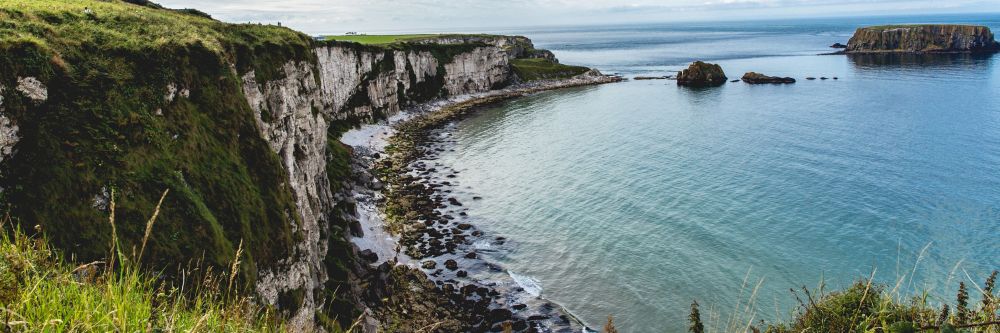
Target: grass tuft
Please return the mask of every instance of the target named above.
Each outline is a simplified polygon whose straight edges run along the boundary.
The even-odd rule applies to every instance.
[[[0,222],[0,332],[33,332],[38,331],[67,332],[160,332],[192,332],[201,331],[224,332],[283,332],[283,323],[270,309],[258,305],[253,299],[246,297],[233,297],[217,287],[217,276],[208,269],[184,269],[180,285],[165,282],[158,276],[140,272],[136,259],[114,254],[119,263],[116,267],[100,261],[75,267],[71,265],[38,234],[28,235],[7,218]],[[237,271],[239,263],[238,259],[233,263],[232,272]],[[114,224],[113,214],[109,214],[109,221]]]

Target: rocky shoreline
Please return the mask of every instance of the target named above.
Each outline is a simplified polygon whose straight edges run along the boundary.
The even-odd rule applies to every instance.
[[[447,125],[489,105],[548,90],[623,81],[621,77],[604,75],[593,71],[569,79],[531,82],[487,92],[460,96],[419,105],[403,111],[380,124],[365,125],[344,134],[340,141],[353,149],[352,171],[355,181],[349,201],[355,203],[355,221],[350,229],[360,257],[370,264],[367,268],[374,271],[373,279],[384,282],[374,294],[396,292],[392,298],[407,305],[405,324],[387,322],[400,314],[384,306],[370,307],[366,330],[381,326],[414,327],[438,324],[432,331],[500,331],[502,322],[510,322],[515,332],[579,332],[587,328],[559,306],[539,297],[540,289],[530,278],[518,276],[479,255],[502,246],[507,240],[502,236],[487,235],[466,221],[462,203],[450,195],[457,185],[453,179],[457,171],[447,170],[435,161],[437,155],[447,149]],[[434,321],[442,313],[447,313],[450,318]],[[398,283],[407,281],[411,288],[402,288]],[[428,286],[436,286],[435,291],[428,294]],[[441,307],[448,304],[453,305],[447,309]]]

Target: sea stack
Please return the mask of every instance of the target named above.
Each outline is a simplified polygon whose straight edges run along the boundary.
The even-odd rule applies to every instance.
[[[790,83],[794,83],[797,81],[793,78],[789,77],[784,77],[768,76],[760,73],[752,72],[746,72],[742,78],[742,81],[751,84],[763,84],[772,83],[779,84]]]
[[[987,26],[966,25],[923,24],[925,25],[890,25],[858,28],[848,43],[845,53],[954,53],[993,52],[1000,51],[1000,43],[994,40],[994,35]]]
[[[685,70],[678,72],[677,79],[677,85],[698,87],[713,86],[718,86],[724,84],[728,79],[722,69],[718,64],[712,64],[699,61],[695,61]]]

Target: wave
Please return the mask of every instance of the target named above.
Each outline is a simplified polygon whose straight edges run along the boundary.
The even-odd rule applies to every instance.
[[[521,287],[526,293],[531,295],[535,297],[539,297],[543,289],[541,286],[539,281],[535,278],[530,276],[522,275],[516,273],[508,270],[509,275],[519,287]]]

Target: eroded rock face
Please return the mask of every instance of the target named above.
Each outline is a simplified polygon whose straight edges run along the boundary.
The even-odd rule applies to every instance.
[[[37,79],[33,77],[22,77],[18,79],[18,83],[17,90],[19,91],[32,100],[38,102],[42,102],[48,99],[48,92],[46,87]]]
[[[700,61],[696,61],[686,69],[678,73],[677,78],[677,84],[687,86],[718,86],[724,84],[728,79],[721,67],[717,64],[711,64]]]
[[[13,148],[20,138],[18,134],[19,129],[17,125],[6,115],[3,105],[3,94],[5,90],[4,86],[0,86],[0,162],[2,162],[9,156],[13,154]]]
[[[446,78],[445,83],[445,88],[450,95],[458,95],[486,91],[509,82],[511,75],[508,55],[499,48],[491,47],[481,47],[469,52],[457,55],[451,63],[445,65]]]
[[[324,261],[328,248],[329,217],[336,204],[326,171],[328,130],[332,121],[348,119],[368,120],[399,113],[401,101],[418,102],[444,95],[457,95],[487,91],[510,82],[509,56],[504,49],[492,46],[477,47],[467,52],[458,54],[439,71],[439,59],[427,51],[384,50],[343,45],[316,47],[316,63],[303,62],[288,62],[282,66],[283,78],[259,83],[253,70],[242,75],[243,92],[254,113],[254,117],[262,136],[282,159],[296,203],[299,223],[289,218],[293,230],[302,236],[290,257],[258,273],[257,292],[267,304],[277,304],[283,293],[297,291],[303,294],[301,305],[289,322],[292,331],[313,330],[313,315],[321,305],[321,296],[314,294],[328,279]],[[428,94],[427,89],[435,89],[434,94]],[[167,95],[176,95],[176,88]]]
[[[797,81],[793,78],[789,77],[782,77],[768,76],[760,73],[752,72],[746,72],[741,79],[744,82],[752,84],[769,84],[767,83],[775,84],[794,83]]]
[[[930,24],[928,25],[901,25],[866,27],[857,29],[855,33],[848,43],[845,52],[850,53],[924,53],[947,52],[993,52],[1000,51],[1000,47],[989,28],[984,26]]]

